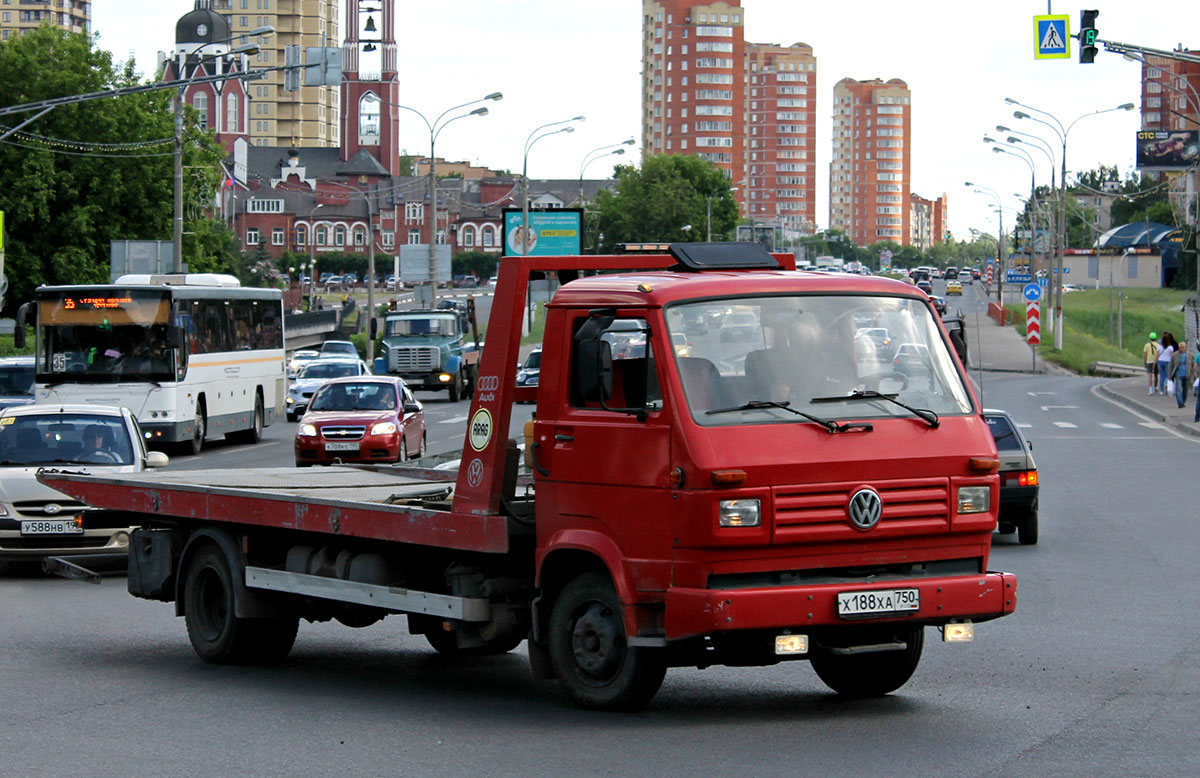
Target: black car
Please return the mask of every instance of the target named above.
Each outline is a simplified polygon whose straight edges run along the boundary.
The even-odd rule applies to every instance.
[[[1036,464],[1032,455],[1032,445],[1024,439],[1017,426],[1005,411],[985,409],[983,415],[995,440],[1000,461],[1000,491],[998,511],[998,532],[1006,534],[1016,531],[1020,545],[1032,545],[1038,542],[1038,511],[1039,479]]]

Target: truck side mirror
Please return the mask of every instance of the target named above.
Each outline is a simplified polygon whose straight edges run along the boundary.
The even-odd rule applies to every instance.
[[[575,365],[580,393],[583,400],[603,403],[612,396],[613,386],[613,371],[611,345],[606,341],[598,340],[588,340],[579,342],[576,350]]]
[[[14,346],[19,349],[26,348],[26,340],[25,325],[26,319],[33,304],[32,302],[27,302],[19,307],[16,317],[14,332]]]

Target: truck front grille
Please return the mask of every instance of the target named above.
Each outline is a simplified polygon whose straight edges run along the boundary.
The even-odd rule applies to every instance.
[[[440,350],[436,347],[414,347],[390,347],[389,352],[389,359],[388,364],[389,372],[397,373],[414,372],[429,372],[440,368]]]
[[[774,487],[775,542],[806,542],[844,539],[864,534],[852,526],[849,520],[848,507],[850,498],[865,482],[852,482]],[[882,504],[882,514],[877,526],[865,534],[890,537],[949,531],[950,512],[948,479],[934,479],[870,482],[869,486],[879,493]]]

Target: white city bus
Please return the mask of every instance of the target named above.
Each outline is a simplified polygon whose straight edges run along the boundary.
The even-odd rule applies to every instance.
[[[233,276],[215,274],[125,275],[108,285],[40,286],[36,291],[36,369],[34,390],[36,403],[120,405],[133,411],[150,445],[179,444],[197,454],[206,436],[221,434],[247,442],[258,442],[264,426],[282,417],[286,378],[283,339],[282,293],[277,289],[243,288]],[[26,303],[17,316],[21,326],[31,306]],[[23,325],[16,329],[23,340]]]

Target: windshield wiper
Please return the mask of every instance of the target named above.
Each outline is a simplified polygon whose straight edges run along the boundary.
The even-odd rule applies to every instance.
[[[730,412],[771,408],[778,408],[799,416],[822,426],[831,434],[852,429],[862,429],[870,432],[874,427],[868,423],[842,423],[822,418],[791,408],[789,401],[752,400],[738,406],[708,410],[705,415],[711,415]]]
[[[886,394],[871,390],[856,390],[846,395],[840,395],[811,398],[810,403],[828,403],[844,401],[871,400],[884,400],[903,408],[925,421],[932,428],[937,428],[940,424],[938,416],[934,411],[927,409],[919,409],[909,405],[897,399],[895,394]]]

